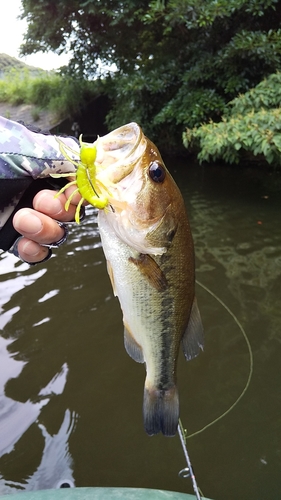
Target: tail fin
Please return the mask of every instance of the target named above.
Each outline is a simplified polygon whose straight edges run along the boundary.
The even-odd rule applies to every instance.
[[[144,426],[148,435],[153,435],[161,432],[166,436],[174,436],[177,431],[179,416],[179,404],[178,391],[175,385],[168,390],[148,389],[145,386],[144,393],[143,410]]]

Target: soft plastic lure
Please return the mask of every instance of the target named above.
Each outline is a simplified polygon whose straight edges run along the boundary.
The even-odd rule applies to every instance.
[[[49,174],[54,178],[74,176],[77,178],[67,184],[56,194],[56,198],[69,187],[73,185],[77,185],[77,189],[69,196],[65,205],[65,209],[68,210],[72,199],[77,192],[82,196],[77,206],[75,214],[75,220],[78,224],[80,221],[80,212],[82,204],[85,200],[89,203],[97,208],[102,209],[108,205],[108,198],[101,193],[107,190],[102,183],[96,179],[96,167],[95,162],[97,152],[95,142],[94,144],[84,143],[82,140],[82,135],[80,135],[79,140],[81,148],[80,151],[80,161],[76,161],[71,158],[67,152],[67,150],[76,155],[76,152],[67,146],[58,138],[56,138],[59,144],[60,150],[67,160],[74,164],[77,168],[76,172],[72,173],[56,174]]]

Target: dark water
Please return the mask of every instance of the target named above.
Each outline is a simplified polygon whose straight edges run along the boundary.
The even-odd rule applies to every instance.
[[[98,236],[95,212],[91,210],[83,225],[73,227],[68,243],[58,250],[48,263],[30,268],[9,255],[2,256],[0,263],[0,494],[56,487],[61,480],[70,480],[77,486],[119,486],[158,488],[192,493],[191,480],[179,478],[177,473],[186,465],[178,438],[148,437],[143,430],[141,409],[145,368],[131,360],[124,351],[122,319],[117,299],[113,297]],[[281,498],[281,283],[281,185],[279,176],[256,170],[219,167],[189,167],[182,162],[170,161],[170,168],[184,195],[189,213],[196,247],[197,279],[223,300],[243,326],[251,344],[254,366],[249,388],[234,409],[218,422],[188,440],[187,445],[199,485],[205,495],[216,500],[276,500]],[[231,315],[214,297],[198,285],[197,295],[206,332],[206,351],[192,362],[186,363],[180,354],[178,373],[182,420],[190,435],[202,429],[231,407],[245,387],[250,371],[249,351],[241,330]]]

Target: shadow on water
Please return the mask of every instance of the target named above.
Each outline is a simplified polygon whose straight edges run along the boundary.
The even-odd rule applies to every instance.
[[[68,480],[78,486],[116,486],[143,487],[192,492],[191,480],[179,478],[178,471],[186,466],[178,437],[168,439],[161,436],[148,437],[143,430],[141,409],[144,377],[144,368],[131,360],[124,350],[122,317],[117,300],[113,296],[97,231],[95,210],[89,208],[89,216],[81,226],[73,226],[69,240],[48,263],[31,268],[7,254],[1,257],[0,299],[0,494],[56,487],[61,480]],[[279,179],[257,170],[216,167],[187,166],[170,160],[168,164],[183,193],[188,209],[195,243],[198,280],[224,301],[243,325],[251,344],[254,360],[254,371],[248,391],[231,412],[212,426],[188,440],[187,445],[199,485],[206,496],[216,500],[279,499],[281,488],[281,390],[280,371],[281,349],[281,234],[279,230],[281,220]],[[206,332],[206,345],[204,353],[188,364],[180,354],[178,372],[182,422],[190,435],[217,418],[231,406],[244,389],[249,373],[249,353],[244,337],[232,317],[213,296],[197,285],[198,300]]]

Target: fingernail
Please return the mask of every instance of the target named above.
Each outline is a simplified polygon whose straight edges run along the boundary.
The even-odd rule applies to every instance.
[[[55,216],[61,213],[62,209],[62,205],[60,200],[54,196],[53,197],[46,193],[42,192],[37,195],[35,208],[40,211],[42,210],[45,214],[46,212],[51,216]]]
[[[38,255],[40,250],[41,250],[38,244],[32,241],[26,241],[22,246],[22,247],[21,251],[24,252],[25,255],[30,257],[34,257]]]
[[[13,223],[16,230],[21,233],[33,234],[37,234],[42,228],[43,226],[41,220],[35,215],[31,213],[27,210],[22,210],[20,214],[16,214]]]

